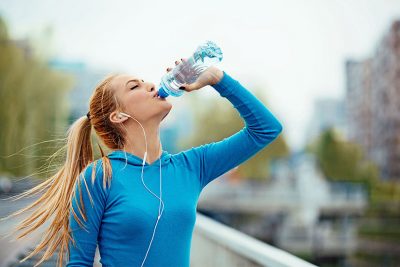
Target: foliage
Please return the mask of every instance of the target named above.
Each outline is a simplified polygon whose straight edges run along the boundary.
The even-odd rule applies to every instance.
[[[377,166],[373,162],[366,159],[363,150],[359,145],[342,139],[338,133],[336,133],[334,128],[330,128],[325,131],[313,142],[307,146],[307,150],[316,155],[319,165],[325,176],[334,181],[347,181],[363,183],[370,187],[371,186],[375,185],[378,180],[379,174]]]
[[[71,85],[72,79],[64,74],[50,69],[45,61],[32,57],[31,47],[27,41],[16,41],[9,38],[5,22],[0,17],[0,98],[3,102],[0,106],[0,154],[2,158],[0,162],[0,173],[6,173],[18,176],[30,173],[38,167],[43,165],[47,156],[51,155],[58,147],[57,141],[50,145],[41,145],[36,148],[31,146],[36,143],[57,139],[57,133],[65,133],[68,112],[68,108],[65,96]]]

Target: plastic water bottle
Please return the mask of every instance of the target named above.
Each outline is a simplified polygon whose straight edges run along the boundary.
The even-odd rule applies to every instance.
[[[170,95],[177,97],[182,95],[185,91],[178,88],[184,84],[190,84],[196,81],[200,74],[204,71],[209,67],[221,61],[223,57],[221,49],[212,41],[208,41],[198,46],[198,47],[191,57],[175,66],[172,70],[167,73],[161,78],[160,87],[158,92],[159,96],[164,98]]]

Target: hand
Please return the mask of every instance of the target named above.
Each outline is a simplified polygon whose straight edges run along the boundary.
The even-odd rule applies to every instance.
[[[209,66],[206,70],[202,72],[195,82],[194,82],[190,84],[183,84],[184,89],[181,89],[190,92],[202,88],[207,85],[213,85],[217,83],[222,79],[223,75],[223,71],[214,66]],[[175,65],[177,65],[181,63],[179,61],[175,61]],[[167,71],[168,72],[172,70],[173,69],[169,67],[168,66]],[[181,57],[181,61],[184,62],[187,60]]]

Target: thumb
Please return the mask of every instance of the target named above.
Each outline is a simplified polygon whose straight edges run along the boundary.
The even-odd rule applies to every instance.
[[[195,90],[197,90],[199,87],[200,89],[199,82],[195,81],[197,82],[194,82],[190,84],[185,83],[181,85],[182,86],[178,89],[184,90],[188,92]]]

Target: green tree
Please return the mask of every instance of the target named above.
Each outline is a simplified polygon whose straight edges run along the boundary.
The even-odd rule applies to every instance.
[[[6,173],[10,175],[21,176],[33,172],[45,163],[47,157],[56,151],[58,145],[55,141],[49,145],[32,146],[38,143],[55,139],[65,133],[68,111],[66,99],[66,94],[72,83],[72,78],[62,73],[52,70],[45,61],[37,59],[32,56],[30,44],[26,41],[18,42],[11,39],[8,35],[6,23],[0,17],[0,98],[3,102],[0,106],[0,154],[2,158],[0,162],[0,173]]]
[[[348,181],[364,183],[368,185],[372,183],[375,184],[378,179],[378,170],[376,165],[372,162],[366,159],[363,150],[359,145],[342,139],[338,133],[336,132],[334,128],[330,128],[325,131],[315,140],[306,147],[308,151],[316,155],[319,165],[325,176],[334,181]]]

